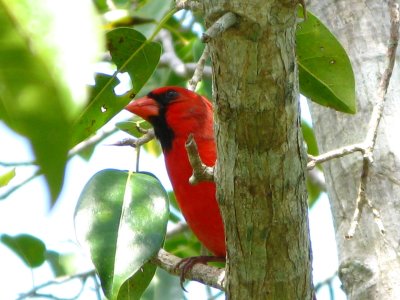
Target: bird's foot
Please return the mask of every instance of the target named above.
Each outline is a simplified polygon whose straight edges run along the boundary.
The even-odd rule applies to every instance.
[[[190,257],[184,258],[177,263],[175,267],[175,269],[179,269],[180,271],[180,284],[182,289],[187,292],[183,285],[187,272],[188,272],[192,269],[194,265],[199,263],[206,264],[210,262],[225,262],[226,258],[225,257],[217,256],[196,256],[194,257]]]

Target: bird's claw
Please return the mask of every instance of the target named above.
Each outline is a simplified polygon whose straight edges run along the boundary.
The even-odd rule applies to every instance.
[[[225,257],[211,256],[197,256],[193,257],[189,257],[181,259],[176,265],[175,268],[176,270],[180,269],[180,284],[182,289],[186,292],[187,292],[183,285],[186,276],[188,272],[192,269],[194,265],[199,263],[206,264],[209,262],[225,262]]]

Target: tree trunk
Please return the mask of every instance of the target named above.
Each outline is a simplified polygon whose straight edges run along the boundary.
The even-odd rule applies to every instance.
[[[345,239],[355,207],[358,187],[360,180],[362,159],[359,154],[325,163],[324,169],[336,232],[339,257],[339,275],[349,299],[400,299],[400,263],[398,250],[400,233],[400,148],[399,144],[400,112],[400,76],[399,67],[395,67],[385,104],[384,115],[380,124],[374,156],[374,162],[370,170],[369,181],[366,192],[368,198],[379,211],[386,230],[386,236],[381,235],[370,210],[364,208],[358,228],[352,241]],[[340,40],[350,57],[355,72],[358,107],[358,113],[354,116],[346,115],[312,104],[312,114],[317,138],[321,153],[342,146],[363,141],[367,133],[368,123],[377,94],[380,77],[383,72],[385,57],[389,39],[389,15],[387,1],[375,0],[367,1],[353,0],[323,1],[313,1],[309,9],[322,19]]]
[[[227,281],[226,292],[229,299],[312,299],[311,260],[307,215],[307,197],[304,170],[306,161],[300,128],[298,78],[295,58],[296,1],[274,1],[256,0],[245,2],[239,0],[229,1],[204,0],[208,27],[226,12],[234,12],[239,19],[236,25],[209,43],[213,68],[213,89],[215,104],[215,132],[217,141],[218,161],[216,173],[217,193],[225,225],[227,244]]]

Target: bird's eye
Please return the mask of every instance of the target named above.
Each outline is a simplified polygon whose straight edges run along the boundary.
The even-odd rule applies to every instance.
[[[178,93],[176,91],[172,90],[168,90],[165,95],[165,96],[168,101],[176,99],[178,97]]]

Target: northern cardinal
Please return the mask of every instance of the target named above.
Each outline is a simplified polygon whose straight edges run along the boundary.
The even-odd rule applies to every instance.
[[[196,185],[189,184],[189,178],[193,172],[189,161],[185,146],[188,136],[192,133],[197,145],[202,162],[209,166],[214,166],[216,159],[216,147],[213,130],[213,108],[211,103],[204,97],[181,87],[170,86],[155,89],[146,96],[131,102],[126,109],[148,121],[153,125],[156,137],[160,141],[165,159],[166,168],[176,196],[177,201],[189,226],[204,246],[220,259],[205,258],[192,261],[191,265],[198,262],[221,261],[225,256],[226,252],[224,228],[217,201],[215,182],[201,182]]]

